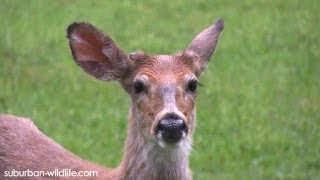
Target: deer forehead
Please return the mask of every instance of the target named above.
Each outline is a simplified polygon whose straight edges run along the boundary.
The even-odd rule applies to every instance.
[[[196,77],[192,71],[189,64],[184,61],[181,57],[182,56],[168,55],[155,55],[143,61],[139,62],[138,70],[136,75],[134,79],[136,80],[138,79],[153,84],[161,84],[165,85],[170,84],[179,84],[184,82],[189,79],[196,78]]]

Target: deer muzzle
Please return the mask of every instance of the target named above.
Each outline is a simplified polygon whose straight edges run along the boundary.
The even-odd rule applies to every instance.
[[[183,138],[188,133],[188,129],[186,124],[184,120],[177,115],[175,114],[168,114],[164,116],[159,122],[156,129],[156,133],[158,138],[166,143],[170,144],[174,144],[180,142]]]

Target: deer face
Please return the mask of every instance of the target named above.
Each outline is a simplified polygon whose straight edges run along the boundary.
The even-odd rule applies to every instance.
[[[203,31],[195,37],[187,48],[183,52],[172,55],[162,55],[150,56],[143,52],[132,53],[127,55],[115,44],[111,38],[105,35],[90,24],[82,23],[75,23],[69,26],[67,31],[70,45],[75,62],[86,72],[98,79],[107,81],[112,80],[117,80],[131,96],[132,100],[132,110],[135,121],[136,131],[140,131],[144,138],[153,140],[159,144],[162,148],[171,147],[175,147],[185,141],[190,142],[195,124],[195,101],[198,78],[207,65],[210,58],[213,53],[220,34],[223,28],[223,21],[219,20],[213,25]]]
[[[181,53],[176,55],[171,56],[167,55],[149,56],[143,53],[136,53],[128,55],[130,59],[135,62],[135,72],[130,79],[128,84],[125,84],[126,88],[132,97],[133,107],[135,107],[140,116],[142,129],[144,135],[148,138],[153,138],[159,141],[159,144],[164,147],[168,144],[172,145],[176,144],[185,138],[188,134],[192,134],[194,123],[194,113],[196,89],[198,83],[197,78],[192,69],[192,59]]]

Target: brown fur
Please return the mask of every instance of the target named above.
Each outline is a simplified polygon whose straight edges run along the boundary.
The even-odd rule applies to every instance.
[[[108,172],[108,169],[102,167],[81,159],[68,151],[38,130],[37,128],[30,119],[8,115],[0,115],[0,172],[2,177],[5,170],[6,171],[10,171],[14,169],[18,171],[27,170],[27,169],[37,171],[51,171],[55,169],[71,169],[75,171],[86,170],[92,170],[97,171],[101,175]],[[43,177],[38,177],[38,179],[43,179]],[[37,179],[37,177],[33,177],[32,179]]]
[[[220,34],[223,28],[223,21],[220,20],[197,35],[183,52],[172,55],[159,55],[151,56],[143,52],[132,53],[127,56],[114,42],[111,38],[88,23],[74,23],[68,27],[67,35],[74,60],[85,72],[98,79],[107,81],[116,80],[121,84],[131,97],[132,103],[129,115],[128,135],[125,146],[124,157],[119,167],[115,169],[108,169],[81,159],[65,149],[39,131],[29,119],[6,115],[0,115],[0,173],[12,170],[38,170],[71,169],[76,171],[83,170],[94,170],[99,172],[98,179],[127,180],[136,179],[141,180],[145,179],[152,180],[184,180],[191,179],[191,174],[188,157],[191,149],[192,137],[195,125],[195,101],[196,93],[190,90],[189,85],[191,81],[196,81],[208,63],[213,53]],[[174,114],[184,122],[187,129],[177,143],[172,144],[164,141],[157,129],[160,120],[170,113]],[[142,91],[136,92],[135,86],[139,81]]]

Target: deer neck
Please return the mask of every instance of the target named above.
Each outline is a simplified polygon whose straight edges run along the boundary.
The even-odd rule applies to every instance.
[[[191,149],[191,139],[181,142],[181,145],[179,147],[169,148],[164,148],[159,145],[155,139],[149,138],[145,136],[141,126],[140,126],[139,122],[143,121],[142,117],[133,106],[129,118],[128,136],[126,141],[124,158],[120,167],[120,169],[123,179],[133,179],[168,180],[186,180],[191,179],[191,174],[189,168],[189,161],[188,157]]]

